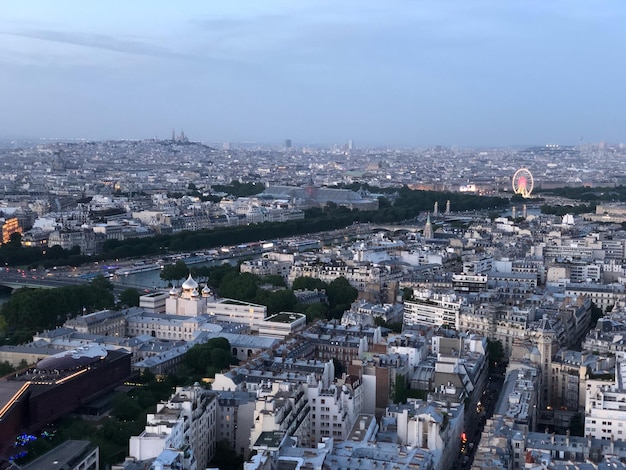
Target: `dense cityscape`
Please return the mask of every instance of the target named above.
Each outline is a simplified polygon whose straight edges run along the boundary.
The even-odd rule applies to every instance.
[[[626,103],[625,84],[626,1],[290,0],[80,2],[75,0],[4,0],[0,33],[0,382],[0,470],[626,470]]]
[[[126,141],[6,142],[2,149],[2,256],[5,266],[0,282],[8,291],[0,313],[2,332],[0,362],[6,375],[0,384],[0,439],[6,468],[44,468],[53,461],[72,468],[151,469],[246,468],[410,468],[414,469],[625,468],[622,427],[626,420],[623,346],[626,327],[626,206],[622,189],[626,151],[622,144],[480,149],[458,148],[364,149],[349,141],[331,148],[295,147],[289,140],[272,147],[191,142],[182,131],[165,140]]]

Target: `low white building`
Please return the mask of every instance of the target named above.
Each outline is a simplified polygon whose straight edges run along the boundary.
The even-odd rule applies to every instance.
[[[251,331],[258,331],[259,325],[267,316],[267,307],[265,306],[242,301],[225,298],[207,302],[207,313],[215,317],[219,321],[239,323],[247,325]]]
[[[284,339],[287,337],[304,329],[306,325],[306,315],[301,313],[289,312],[282,312],[266,318],[258,323],[258,330],[259,336],[272,337],[270,338]]]

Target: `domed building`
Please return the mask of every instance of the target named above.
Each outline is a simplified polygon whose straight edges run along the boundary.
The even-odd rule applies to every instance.
[[[169,314],[187,316],[198,316],[207,313],[207,299],[213,298],[211,290],[206,286],[199,292],[199,285],[189,273],[188,277],[183,283],[180,290],[175,288],[170,289],[170,297],[166,299],[165,313]]]

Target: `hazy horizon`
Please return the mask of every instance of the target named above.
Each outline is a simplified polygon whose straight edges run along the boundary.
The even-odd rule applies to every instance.
[[[43,138],[102,140],[168,138],[173,128],[200,142],[253,142],[272,146],[290,138],[295,146],[341,144],[353,139],[357,147],[426,147],[435,145],[469,147],[504,147],[625,141],[626,65],[621,59],[626,41],[626,3],[620,0],[592,3],[580,1],[416,1],[330,0],[209,2],[140,1],[127,2],[5,1],[0,52],[0,99],[5,110],[0,116],[0,138],[38,139]]]

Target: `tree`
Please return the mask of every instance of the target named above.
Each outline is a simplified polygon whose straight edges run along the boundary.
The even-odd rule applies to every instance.
[[[325,319],[328,311],[328,305],[321,303],[316,303],[307,306],[304,310],[307,319],[307,323],[311,323],[318,319]]]
[[[603,317],[603,314],[602,309],[592,302],[591,305],[590,329],[594,329],[596,327],[597,323],[598,320]]]
[[[168,264],[163,267],[160,274],[160,278],[166,281],[178,281],[187,277],[189,273],[189,269],[184,261],[180,260],[173,264]]]
[[[493,340],[487,339],[487,348],[489,356],[489,366],[492,372],[499,367],[503,367],[505,359],[504,349],[501,340]]]
[[[215,348],[211,350],[211,363],[214,368],[218,370],[222,370],[227,368],[231,362],[231,355],[226,351],[220,348]]]
[[[349,281],[345,277],[341,276],[331,281],[326,290],[326,292],[333,317],[340,316],[345,310],[349,309],[351,304],[358,298],[358,290],[350,285]]]
[[[0,363],[0,377],[4,376],[15,371],[15,368],[7,361],[5,361]]]
[[[212,377],[215,373],[228,368],[233,361],[230,344],[226,338],[211,338],[207,343],[197,344],[187,351],[184,358],[184,363],[188,370],[188,376],[195,381],[207,376]]]
[[[401,333],[402,331],[403,323],[401,322],[388,322],[381,316],[378,316],[374,317],[374,322],[375,326],[378,326],[390,329],[391,330],[395,333]]]
[[[22,236],[20,232],[15,232],[10,235],[10,240],[8,244],[8,247],[12,249],[20,249],[21,247]]]
[[[90,283],[91,286],[97,289],[101,289],[110,291],[112,292],[114,288],[113,284],[107,279],[103,276],[101,275],[97,275]]]
[[[405,287],[402,292],[403,300],[411,300],[411,299],[413,295],[413,290],[409,287]]]
[[[346,371],[346,370],[342,362],[337,359],[337,358],[333,357],[332,359],[334,367],[334,374],[335,378],[341,378]]]
[[[379,196],[378,199],[379,205],[379,209],[382,209],[391,207],[391,203],[390,203],[389,199],[383,196]]]
[[[5,316],[0,315],[0,338],[3,338],[5,334],[7,326],[7,323],[5,318],[3,317]]]
[[[577,413],[571,417],[569,425],[569,429],[571,433],[571,435],[576,436],[584,436],[584,420],[581,413]]]
[[[328,286],[328,284],[321,280],[317,278],[311,277],[299,277],[294,280],[292,287],[293,290],[314,290],[316,289],[321,290],[325,290]]]
[[[119,298],[119,305],[127,307],[135,307],[139,306],[140,302],[140,295],[136,288],[128,288],[120,293]]]
[[[394,403],[398,404],[402,404],[406,403],[408,396],[408,390],[406,377],[403,375],[397,375],[396,374]]]
[[[111,415],[121,421],[134,421],[140,414],[143,411],[136,401],[124,394],[121,394],[113,399]]]

